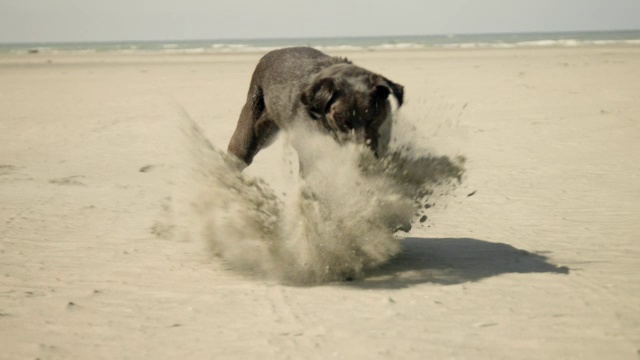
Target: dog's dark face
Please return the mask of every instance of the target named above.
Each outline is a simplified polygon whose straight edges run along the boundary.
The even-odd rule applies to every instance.
[[[350,64],[338,64],[330,67],[320,72],[311,83],[303,92],[300,99],[311,118],[317,121],[339,141],[354,140],[359,143],[366,143],[375,153],[378,143],[378,130],[390,114],[391,109],[388,100],[388,95],[393,94],[400,107],[403,102],[403,87],[379,75]]]

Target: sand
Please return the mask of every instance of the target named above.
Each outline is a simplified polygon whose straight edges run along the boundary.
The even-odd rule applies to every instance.
[[[214,146],[224,149],[235,125],[258,54],[176,55],[75,54],[0,55],[0,359],[213,358],[254,359],[310,358],[613,359],[637,359],[640,352],[640,216],[640,47],[562,48],[353,52],[339,54],[406,86],[406,103],[396,117],[408,141],[449,157],[463,155],[467,160],[463,184],[434,200],[424,223],[417,222],[401,243],[401,253],[359,280],[298,287],[240,274],[215,255],[201,237],[177,236],[177,228],[188,228],[177,207],[185,172],[184,110]],[[282,138],[258,156],[246,174],[264,179],[277,192],[288,186],[274,166],[281,163],[286,149]]]

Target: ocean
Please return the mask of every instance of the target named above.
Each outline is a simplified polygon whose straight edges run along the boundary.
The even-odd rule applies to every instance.
[[[611,45],[640,45],[640,30],[625,30],[623,31],[521,33],[479,34],[460,34],[405,36],[342,37],[324,38],[295,38],[249,39],[199,40],[135,41],[88,42],[34,43],[0,43],[0,53],[46,53],[67,52],[82,53],[105,52],[129,53],[216,53],[253,52],[264,52],[277,48],[292,46],[311,46],[325,51],[378,50],[440,48],[497,48],[542,47],[596,46]]]

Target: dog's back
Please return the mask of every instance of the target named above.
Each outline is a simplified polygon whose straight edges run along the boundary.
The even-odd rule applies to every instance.
[[[306,86],[310,74],[314,74],[325,68],[338,63],[350,63],[344,58],[331,57],[315,49],[307,47],[291,47],[272,51],[263,56],[256,67],[253,75],[248,96],[263,95],[265,104],[269,110],[271,119],[280,126],[284,126],[283,122],[293,119],[296,111],[296,107],[299,103],[299,95]]]
[[[272,51],[263,56],[259,62],[253,74],[252,82],[256,82],[265,87],[265,93],[268,87],[285,83],[286,84],[296,83],[310,74],[316,73],[322,69],[333,64],[344,62],[348,62],[346,59],[331,57],[315,49],[307,47],[291,47]]]
[[[234,155],[248,165],[260,149],[268,145],[280,129],[285,129],[294,121],[313,121],[320,128],[331,134],[339,141],[351,139],[367,145],[377,154],[380,135],[378,130],[387,119],[391,108],[387,98],[392,93],[402,106],[404,88],[380,75],[354,65],[345,58],[332,57],[312,48],[304,47],[294,47],[272,51],[261,58],[253,74],[246,102],[242,109],[237,126],[228,146],[228,152]]]

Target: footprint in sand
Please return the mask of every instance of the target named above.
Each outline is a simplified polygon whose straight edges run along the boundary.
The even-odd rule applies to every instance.
[[[20,167],[12,165],[4,164],[0,164],[0,182],[6,183],[10,183],[22,181],[28,181],[35,180],[30,176],[20,172]]]
[[[85,177],[80,175],[74,175],[76,176],[71,176],[60,178],[53,179],[49,180],[50,183],[58,185],[83,186],[87,185],[82,182],[76,179]]]
[[[12,165],[10,165],[0,164],[0,176],[7,175],[12,173],[17,170],[17,167]]]

